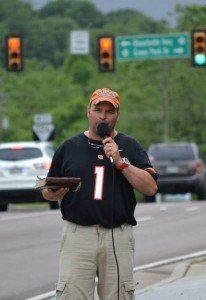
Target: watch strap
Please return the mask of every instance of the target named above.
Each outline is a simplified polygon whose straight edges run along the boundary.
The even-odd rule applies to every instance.
[[[122,172],[123,170],[129,166],[128,164],[123,162],[120,166],[117,167],[118,171]]]
[[[124,160],[126,159],[124,157],[123,160],[121,164],[117,167],[118,171],[122,172],[122,171],[130,165],[129,160],[128,162]]]

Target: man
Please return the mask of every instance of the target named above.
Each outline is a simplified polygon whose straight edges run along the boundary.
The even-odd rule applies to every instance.
[[[98,276],[98,292],[100,300],[134,299],[135,284],[133,278],[134,239],[132,229],[136,222],[133,215],[136,203],[133,188],[150,197],[157,192],[156,174],[149,161],[147,155],[136,140],[115,130],[115,126],[120,114],[119,110],[120,100],[118,93],[106,88],[96,90],[92,95],[87,114],[89,125],[88,130],[69,139],[62,144],[55,153],[48,176],[57,176],[80,177],[82,183],[80,189],[76,192],[65,189],[54,191],[47,189],[43,191],[43,196],[48,200],[54,201],[61,200],[61,211],[66,224],[62,236],[60,255],[60,263],[59,280],[57,286],[57,298],[63,300],[94,300],[95,277]],[[98,129],[102,123],[109,128],[110,135],[101,139]]]

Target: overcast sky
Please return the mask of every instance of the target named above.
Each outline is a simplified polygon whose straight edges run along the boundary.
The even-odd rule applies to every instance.
[[[176,4],[186,5],[193,4],[202,5],[206,5],[206,0],[89,0],[92,2],[103,12],[108,12],[114,10],[116,10],[122,8],[131,8],[136,9],[142,12],[155,19],[168,19],[168,12],[172,12]],[[50,1],[52,0],[29,0],[34,3],[36,3],[39,8],[40,4],[42,6],[46,4],[46,2]]]

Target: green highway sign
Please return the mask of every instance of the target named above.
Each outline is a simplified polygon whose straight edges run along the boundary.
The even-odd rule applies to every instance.
[[[182,58],[191,57],[190,40],[190,35],[187,33],[179,33],[177,34],[153,34],[149,35],[127,36],[120,36],[116,37],[116,52],[117,50],[116,56],[118,60],[123,61],[134,60],[163,59]]]

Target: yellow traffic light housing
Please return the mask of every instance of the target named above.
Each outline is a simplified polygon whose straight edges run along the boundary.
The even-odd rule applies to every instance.
[[[192,33],[192,64],[195,66],[206,66],[206,30],[194,30]]]
[[[23,67],[23,63],[22,46],[22,40],[20,37],[16,36],[10,36],[6,38],[6,46],[7,58],[7,62],[6,66],[8,71],[13,72],[17,72],[22,71]]]
[[[109,36],[105,36],[103,37],[99,37],[98,40],[98,59],[99,71],[102,72],[114,72],[115,68],[115,46],[114,37]]]

